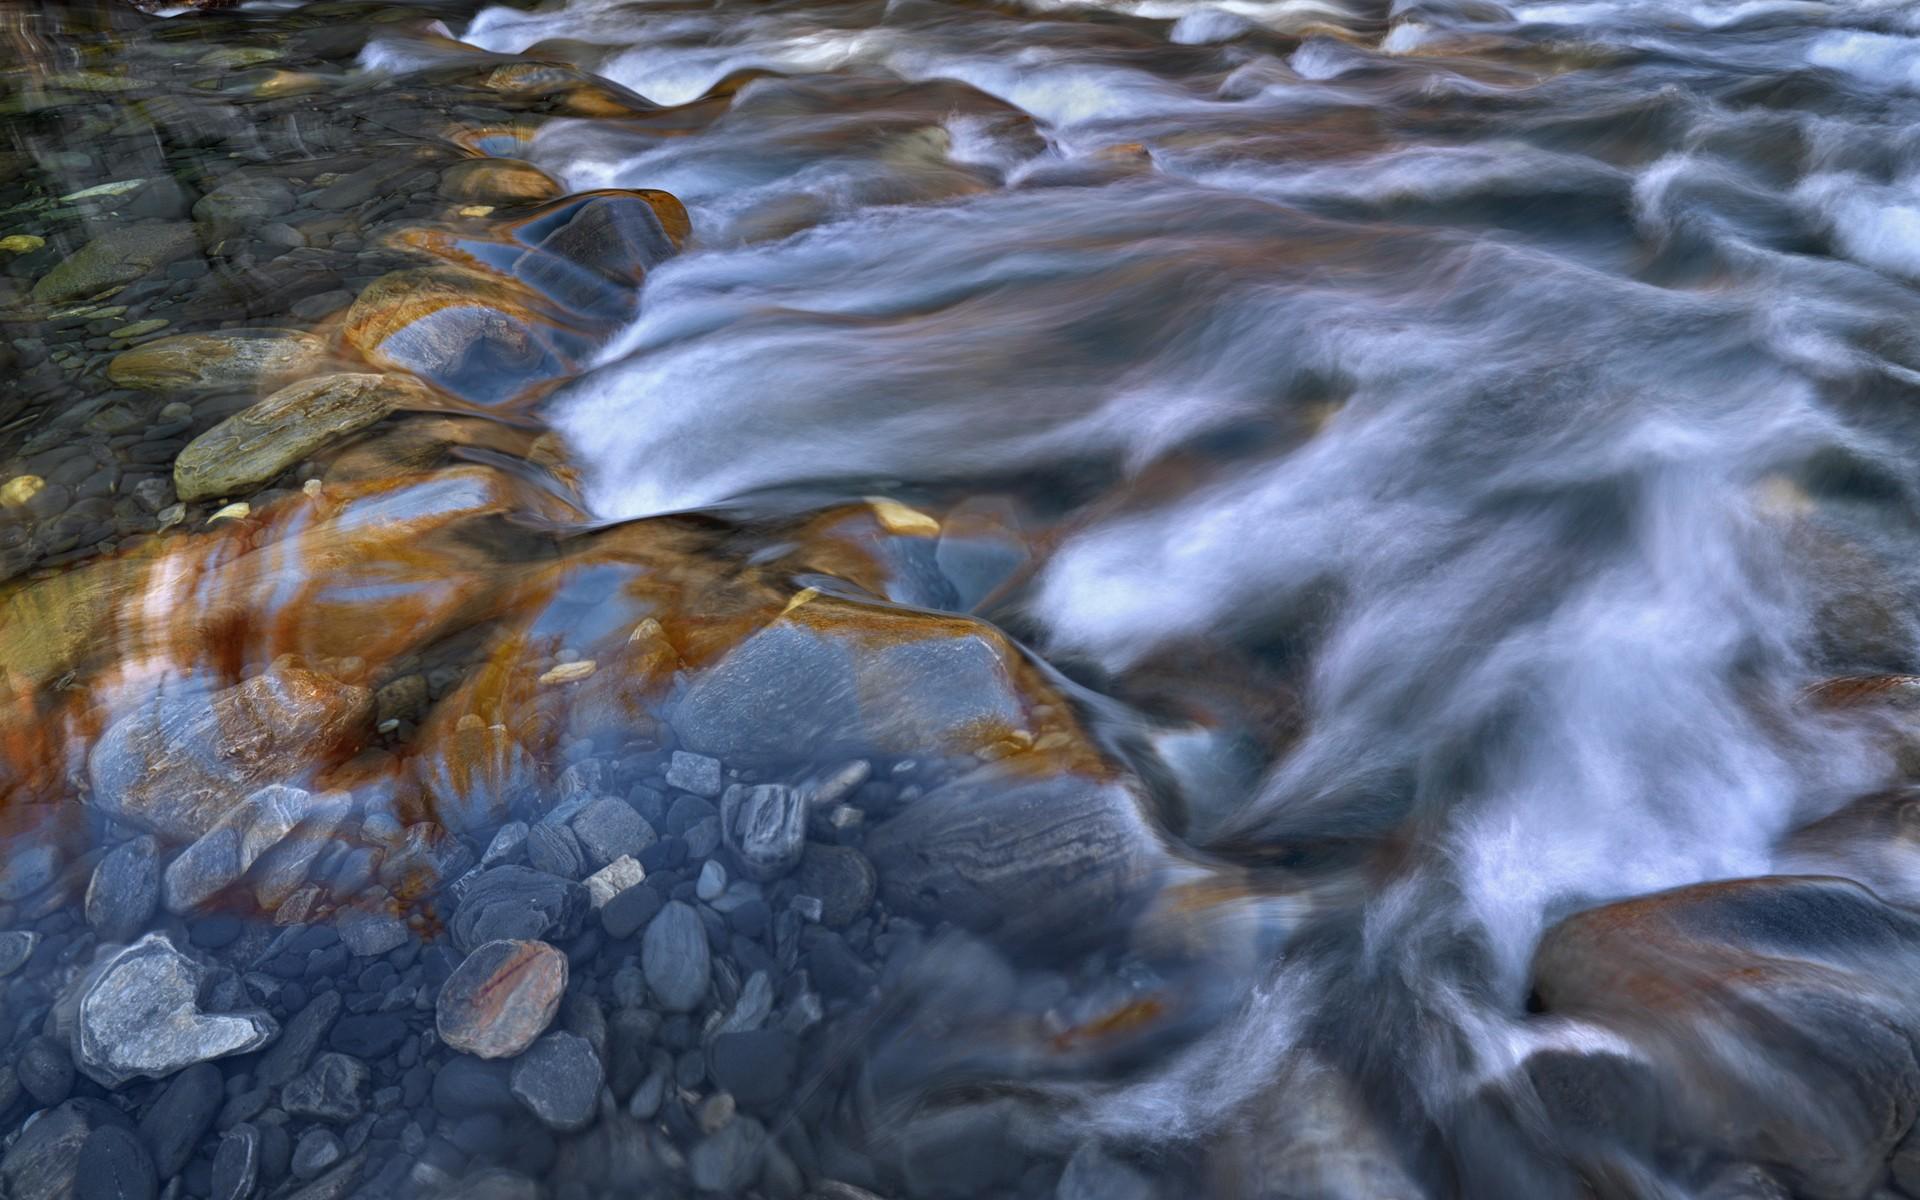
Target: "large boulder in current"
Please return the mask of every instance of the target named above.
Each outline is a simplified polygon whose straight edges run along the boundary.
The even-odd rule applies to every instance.
[[[482,404],[499,403],[572,371],[574,356],[588,348],[578,338],[530,310],[528,293],[486,275],[449,268],[420,268],[394,272],[376,279],[362,291],[346,315],[342,336],[347,344],[377,366],[411,372],[463,399]]]
[[[1834,1200],[1867,1194],[1920,1106],[1920,914],[1891,906],[1853,882],[1827,877],[1779,876],[1695,885],[1581,912],[1547,931],[1536,953],[1532,983],[1538,1008],[1606,1030],[1649,1072],[1645,1088],[1658,1100],[1661,1138],[1715,1150],[1725,1161],[1761,1164],[1788,1182],[1795,1196]]]
[[[726,760],[799,759],[876,751],[914,755],[970,752],[1032,727],[1019,655],[998,631],[981,622],[816,599],[791,609],[698,674],[669,716],[685,747]]]
[[[192,841],[209,832],[226,814],[267,783],[306,783],[366,722],[372,711],[372,691],[298,668],[280,667],[213,694],[157,692],[107,730],[88,756],[93,805],[104,815],[175,841]]]
[[[1141,815],[1139,798],[1129,783],[1067,771],[1031,774],[1029,765],[1016,760],[982,769],[926,794],[874,829],[865,847],[879,874],[882,893],[893,907],[1020,945],[1073,943],[1098,937],[1145,895],[1164,853]]]

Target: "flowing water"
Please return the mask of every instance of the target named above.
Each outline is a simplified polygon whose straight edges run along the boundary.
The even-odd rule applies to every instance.
[[[8,778],[21,832],[12,925],[45,933],[14,1003],[51,1006],[112,933],[65,917],[111,847],[146,829],[168,855],[197,836],[119,794],[177,788],[167,756],[228,750],[114,742],[115,724],[300,664],[379,707],[324,754],[301,731],[247,779],[352,795],[312,909],[222,900],[259,972],[293,930],[344,922],[406,828],[450,829],[476,858],[503,822],[611,792],[679,845],[644,862],[660,895],[704,909],[718,979],[697,1005],[630,991],[641,938],[608,922],[564,946],[616,1060],[591,1133],[534,1131],[518,1110],[480,1146],[445,1111],[364,1133],[368,1195],[524,1185],[508,1194],[1171,1197],[1894,1197],[1920,1189],[1920,839],[1905,790],[1920,744],[1920,9],[1891,0],[1595,0],[1591,2],[567,0],[530,7],[249,4],[233,12],[9,11],[19,58],[0,231],[49,239],[13,252],[16,387],[6,426],[8,609]],[[89,236],[191,219],[199,246],[110,281],[206,329],[310,329],[327,357],[425,381],[343,435],[306,442],[249,482],[192,489],[167,467],[184,443],[273,389],[250,377],[142,382],[106,361],[148,342],[110,291],[37,285]],[[723,760],[729,782],[798,784],[817,846],[860,847],[879,875],[840,933],[803,929],[822,874],[755,871],[723,804],[724,850],[701,838],[676,749]],[[762,1090],[701,1063],[756,970],[768,973],[795,1061]],[[381,868],[374,907],[406,918],[400,973],[430,959],[469,893],[412,895]],[[177,212],[88,208],[100,185],[172,171],[190,191]],[[567,260],[560,234],[636,195],[639,233]],[[222,223],[194,201],[270,173],[290,196]],[[476,191],[447,184],[469,155],[538,167]],[[456,300],[368,298],[424,261]],[[726,932],[743,904],[776,917],[752,950]],[[170,904],[150,925],[189,940],[208,910]],[[91,336],[57,379],[45,353],[62,329]],[[69,1035],[22,1009],[15,1039]]]

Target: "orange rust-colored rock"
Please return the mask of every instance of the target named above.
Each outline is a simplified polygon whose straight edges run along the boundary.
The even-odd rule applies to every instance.
[[[566,191],[561,183],[532,163],[508,158],[482,157],[453,164],[442,172],[439,186],[440,194],[446,198],[472,204],[529,204],[554,199]]]

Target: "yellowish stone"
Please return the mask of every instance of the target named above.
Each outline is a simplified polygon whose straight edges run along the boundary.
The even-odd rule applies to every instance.
[[[28,253],[39,249],[45,245],[45,239],[36,235],[14,234],[0,239],[0,251],[16,254]]]
[[[251,513],[251,506],[246,502],[238,502],[228,505],[215,512],[209,519],[209,524],[226,519],[242,519],[248,517]]]
[[[40,476],[28,474],[14,477],[0,487],[0,503],[10,507],[15,507],[26,504],[45,487],[45,480]]]
[[[459,216],[474,218],[485,217],[495,211],[494,206],[488,205],[470,205],[462,207],[459,211]]]
[[[580,660],[557,665],[541,675],[537,681],[543,685],[555,685],[580,681],[593,675],[598,667],[595,660]]]
[[[881,524],[888,532],[903,535],[936,536],[942,531],[938,521],[926,514],[893,500],[882,497],[868,497],[867,501]]]

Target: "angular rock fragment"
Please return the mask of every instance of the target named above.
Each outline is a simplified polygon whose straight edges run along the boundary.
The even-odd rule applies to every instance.
[[[602,868],[620,858],[637,856],[657,840],[655,830],[631,805],[617,798],[603,797],[590,803],[572,819],[570,825],[592,868]]]
[[[524,867],[504,864],[482,872],[468,884],[450,926],[455,945],[469,952],[488,942],[502,939],[566,941],[577,934],[591,906],[591,895],[583,885]]]
[[[86,894],[84,909],[87,922],[104,942],[128,942],[143,932],[158,907],[161,878],[159,845],[153,837],[143,835],[123,843],[107,854],[97,865]]]
[[[785,874],[798,864],[805,847],[807,807],[804,797],[790,787],[770,784],[753,786],[733,785],[722,798],[721,824],[724,841],[734,853],[747,877],[766,882]]]
[[[281,1093],[282,1108],[295,1117],[337,1123],[350,1122],[365,1112],[370,1075],[367,1066],[356,1059],[340,1053],[321,1053],[304,1072],[286,1085]]]
[[[260,1049],[278,1033],[278,1024],[263,1011],[204,1014],[197,999],[205,970],[178,951],[163,934],[151,934],[109,958],[86,988],[77,1007],[74,1060],[81,1071],[105,1087],[116,1087],[137,1077],[163,1078],[194,1064]]]
[[[598,910],[629,889],[645,881],[645,873],[636,860],[630,857],[622,856],[587,878],[584,882],[590,894],[592,907]]]
[[[566,1032],[552,1032],[541,1038],[515,1061],[510,1086],[516,1098],[542,1123],[556,1131],[571,1132],[586,1128],[594,1119],[606,1073],[588,1040]]]
[[[30,931],[0,931],[0,978],[5,978],[23,967],[40,943],[41,934]]]
[[[521,1053],[551,1025],[567,983],[567,958],[553,947],[537,941],[498,940],[481,945],[465,959],[443,986],[437,1007],[437,1026],[441,1039],[454,1049],[483,1058],[507,1058]]]

